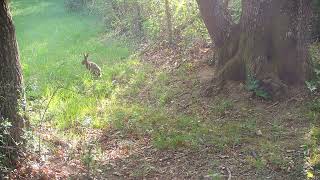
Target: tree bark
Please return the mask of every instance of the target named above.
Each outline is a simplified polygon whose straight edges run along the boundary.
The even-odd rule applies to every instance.
[[[144,36],[143,27],[143,18],[141,12],[142,14],[141,10],[142,12],[141,8],[141,4],[138,2],[133,2],[133,7],[134,11],[135,11],[132,25],[133,25],[132,29],[133,33],[136,37],[141,38]]]
[[[10,129],[10,136],[2,142],[2,140],[0,143],[7,143],[1,145],[1,147],[5,146],[16,147],[11,149],[10,156],[12,158],[16,157],[17,153],[17,146],[22,140],[24,121],[21,110],[24,108],[24,103],[25,101],[23,87],[23,81],[21,67],[19,60],[19,55],[15,32],[15,30],[12,19],[9,9],[7,0],[2,0],[0,3],[0,124],[5,120],[11,121],[12,126]],[[5,150],[7,155],[8,150],[0,148],[1,151]]]
[[[309,25],[311,14],[311,0],[242,0],[242,14],[239,25],[232,22],[228,11],[222,1],[216,0],[198,0],[199,9],[211,37],[216,44],[217,52],[216,57],[218,72],[214,80],[219,87],[227,80],[240,80],[245,81],[249,77],[258,80],[260,87],[272,96],[276,97],[283,93],[288,86],[293,85],[302,84],[307,80],[311,73],[310,56],[309,58],[307,43],[309,31],[306,27]]]

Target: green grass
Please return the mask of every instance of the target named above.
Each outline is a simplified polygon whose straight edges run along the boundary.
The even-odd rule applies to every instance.
[[[39,118],[37,110],[44,110],[50,98],[52,98],[47,115],[52,117],[54,124],[63,129],[75,126],[83,121],[87,118],[97,119],[97,108],[102,100],[110,95],[115,88],[112,82],[116,77],[125,76],[129,76],[132,72],[130,63],[126,58],[130,55],[130,51],[124,44],[115,40],[102,41],[101,38],[105,30],[101,18],[97,16],[90,16],[83,13],[68,13],[64,7],[63,0],[59,0],[55,1],[51,0],[14,0],[11,5],[18,40],[27,96],[33,110],[32,120],[36,122]],[[103,77],[95,81],[81,63],[84,52],[89,52],[93,61],[100,65],[103,71]]]
[[[309,103],[309,107],[310,111],[309,111],[308,115],[311,120],[312,124],[312,126],[307,137],[307,141],[304,147],[306,159],[306,161],[310,168],[307,171],[307,175],[308,179],[317,179],[320,175],[320,129],[319,125],[320,107],[320,99],[318,98]]]

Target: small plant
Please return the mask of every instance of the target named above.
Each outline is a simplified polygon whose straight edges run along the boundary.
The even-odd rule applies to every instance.
[[[12,144],[12,138],[10,134],[11,123],[7,120],[1,119],[2,117],[0,116],[0,156],[0,174],[3,174],[7,173],[11,165],[12,165],[8,158],[9,157],[11,156],[11,148],[16,148],[9,145]],[[2,178],[1,175],[0,178]]]
[[[314,75],[312,79],[308,81],[306,81],[306,85],[309,90],[313,93],[317,91],[320,85],[320,50],[319,52],[320,47],[318,43],[315,43],[310,46],[309,51],[312,59],[313,65],[314,63],[313,75]]]
[[[248,90],[253,92],[255,96],[260,97],[266,100],[270,99],[271,97],[271,95],[260,86],[260,81],[254,78],[253,76],[249,75],[248,74],[247,83],[246,81],[247,88]]]
[[[84,148],[85,151],[81,159],[82,159],[83,164],[86,166],[87,173],[87,177],[90,178],[90,175],[92,167],[94,160],[93,151],[92,153],[94,145],[90,143],[89,143],[85,145]]]
[[[251,135],[255,133],[257,129],[257,120],[253,118],[249,118],[251,119],[247,119],[243,124],[242,122],[240,126],[242,130],[242,131],[250,134]]]
[[[319,150],[320,144],[320,128],[318,127],[313,127],[311,130],[311,138],[309,142],[308,149],[309,153],[306,155],[310,155],[305,159],[309,160],[307,162],[311,168],[307,170],[307,174],[308,178],[312,179],[312,177],[320,177],[320,148]]]
[[[273,139],[275,142],[278,141],[282,134],[284,130],[280,124],[279,125],[279,121],[275,121],[272,123],[271,132],[272,130],[272,135]]]
[[[229,110],[230,111],[233,107],[233,102],[227,99],[220,99],[217,101],[216,102],[212,108],[213,108],[214,113],[215,113],[219,116],[225,116]]]
[[[263,170],[267,165],[267,161],[265,159],[261,158],[256,158],[258,159],[253,159],[252,164],[253,162],[253,167],[254,167],[258,170]]]

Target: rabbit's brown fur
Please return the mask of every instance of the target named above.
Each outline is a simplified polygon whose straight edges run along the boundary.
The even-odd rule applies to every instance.
[[[93,62],[88,60],[88,56],[89,56],[87,52],[85,55],[84,53],[84,61],[83,59],[82,64],[86,66],[86,67],[90,72],[93,75],[97,77],[101,77],[101,69],[97,64]]]

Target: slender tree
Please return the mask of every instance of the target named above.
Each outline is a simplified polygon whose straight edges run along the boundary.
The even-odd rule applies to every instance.
[[[169,0],[165,0],[165,10],[166,24],[167,36],[169,44],[172,45],[173,43],[173,31],[172,18],[170,4]]]
[[[142,38],[144,36],[143,27],[143,19],[141,9],[141,5],[139,1],[135,1],[137,2],[133,2],[134,15],[132,25],[133,27],[132,28],[133,34],[137,37]]]
[[[200,11],[211,38],[215,43],[217,52],[215,56],[217,64],[218,72],[213,82],[216,85],[206,89],[209,94],[216,86],[219,90],[226,80],[245,80],[252,78],[258,81],[261,88],[274,97],[284,93],[288,86],[302,84],[310,77],[311,65],[307,47],[307,37],[309,33],[309,27],[311,12],[311,0],[242,0],[242,15],[239,23],[233,22],[230,13],[227,8],[229,0],[197,0]]]
[[[9,158],[13,161],[17,154],[18,150],[17,146],[22,140],[24,121],[23,117],[20,112],[24,101],[23,91],[22,84],[23,80],[22,76],[21,67],[19,60],[19,55],[15,32],[15,30],[10,12],[9,11],[8,0],[0,0],[0,123],[6,120],[10,122],[12,126],[10,129],[10,135],[0,141],[0,149],[1,153],[6,153]]]

